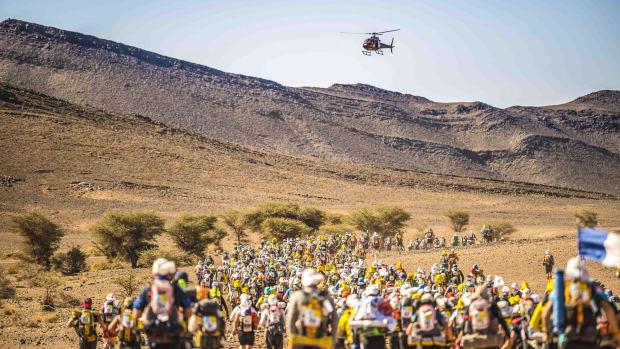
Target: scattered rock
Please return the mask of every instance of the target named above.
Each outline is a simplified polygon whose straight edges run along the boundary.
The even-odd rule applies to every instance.
[[[24,181],[22,179],[10,176],[4,175],[0,175],[0,186],[8,187],[12,187],[14,183],[20,182]]]

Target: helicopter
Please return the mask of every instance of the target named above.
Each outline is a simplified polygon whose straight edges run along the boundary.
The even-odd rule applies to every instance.
[[[375,54],[383,55],[383,49],[389,48],[391,53],[393,53],[394,43],[394,39],[392,38],[390,45],[385,44],[380,41],[379,36],[386,33],[391,32],[395,32],[401,29],[395,29],[391,30],[379,32],[361,33],[341,32],[341,34],[357,34],[372,35],[364,41],[362,46],[365,50],[361,52],[365,55],[370,56],[374,50]]]

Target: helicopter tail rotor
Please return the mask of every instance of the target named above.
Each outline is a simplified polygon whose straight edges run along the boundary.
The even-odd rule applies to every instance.
[[[390,48],[391,53],[393,54],[394,40],[394,38],[392,38]]]

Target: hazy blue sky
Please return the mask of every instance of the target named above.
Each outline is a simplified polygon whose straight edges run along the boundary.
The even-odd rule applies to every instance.
[[[482,101],[497,106],[559,104],[599,89],[620,89],[620,1],[491,0],[487,1],[463,0],[398,1],[274,0],[235,1],[131,0],[120,1],[0,0],[0,19],[15,18],[90,34],[227,71],[270,79],[289,86],[312,86],[327,87],[334,83],[365,83],[391,90],[423,96],[438,101]],[[394,55],[365,57],[361,53],[364,36],[342,35],[341,31],[381,31],[400,27],[400,32],[385,34],[384,41],[395,39]]]

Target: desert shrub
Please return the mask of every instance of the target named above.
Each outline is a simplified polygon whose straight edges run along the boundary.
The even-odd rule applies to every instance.
[[[334,225],[338,225],[343,224],[345,219],[345,215],[337,213],[332,213],[330,212],[325,214],[325,224]]]
[[[57,306],[63,308],[73,308],[78,307],[82,304],[81,300],[63,291],[59,291],[58,297],[59,301],[57,302]]]
[[[54,323],[58,321],[59,317],[58,313],[54,312],[50,313],[41,315],[36,315],[32,317],[31,321],[35,323],[39,324],[43,322],[48,323]]]
[[[243,225],[254,232],[260,232],[266,234],[264,230],[264,226],[274,226],[273,222],[263,226],[263,222],[270,218],[286,219],[296,221],[304,225],[309,232],[316,231],[325,221],[325,213],[318,209],[311,207],[300,207],[297,203],[291,202],[268,202],[258,206],[254,209],[247,212],[243,215]],[[277,220],[273,221],[282,223],[282,220]]]
[[[517,229],[510,223],[506,221],[503,221],[499,220],[501,221],[496,221],[490,222],[489,226],[492,230],[493,234],[493,239],[499,239],[503,237],[505,237],[504,238],[517,231]]]
[[[7,275],[14,275],[18,274],[20,269],[19,264],[20,263],[12,263],[14,264],[10,264],[6,267],[6,271],[5,271]]]
[[[77,247],[72,247],[68,252],[64,253],[56,253],[52,258],[52,264],[55,269],[61,272],[66,275],[73,275],[81,272],[87,269],[86,264],[86,255]]]
[[[271,238],[275,238],[280,240],[288,238],[293,238],[300,237],[311,232],[311,228],[310,228],[302,222],[297,220],[286,218],[271,217],[264,220],[261,225],[263,233]]]
[[[13,286],[10,279],[7,278],[5,274],[4,270],[1,266],[0,269],[0,299],[5,299],[12,298],[15,296],[16,290]]]
[[[141,252],[154,247],[155,238],[164,231],[164,219],[160,217],[152,211],[134,211],[128,212],[110,211],[103,215],[90,230],[96,242],[98,247],[106,256],[110,260],[116,257],[122,258],[130,262],[133,268],[138,267],[138,260]]]
[[[592,228],[597,226],[598,224],[598,215],[596,212],[588,210],[582,210],[582,211],[574,213],[574,215],[572,215],[576,218],[577,224],[578,226],[583,227],[587,227]]]
[[[18,272],[14,275],[17,281],[28,280],[37,275],[41,274],[45,272],[42,266],[34,263],[23,262],[19,262],[17,265]]]
[[[113,283],[118,286],[121,290],[120,294],[122,298],[129,297],[134,297],[139,292],[146,282],[146,279],[137,275],[132,269],[128,274],[119,276],[113,279]]]
[[[105,254],[99,249],[95,246],[91,246],[85,250],[85,253],[87,257],[96,257],[105,256]]]
[[[460,232],[469,224],[469,220],[470,216],[468,212],[454,209],[450,209],[444,213],[444,216],[449,219],[449,223],[454,232]]]
[[[153,248],[141,252],[138,262],[140,266],[150,267],[157,258],[165,258],[173,262],[178,266],[183,265],[188,265],[193,262],[190,256],[174,248],[168,249]]]
[[[343,234],[347,232],[351,232],[355,229],[350,225],[344,224],[327,224],[320,227],[320,232],[324,234]]]
[[[217,216],[201,216],[183,215],[176,220],[172,227],[167,230],[167,233],[179,249],[184,252],[200,258],[204,258],[204,253],[210,245],[220,246],[221,240],[227,235],[226,231],[216,227]]]
[[[407,221],[411,220],[411,215],[402,208],[397,206],[389,205],[381,205],[370,208],[363,208],[352,212],[346,219],[346,221],[360,231],[377,232],[382,238],[393,236],[398,233],[402,233]]]
[[[47,218],[37,213],[31,213],[31,214],[19,216],[13,219],[12,231],[21,235],[25,242],[22,250],[29,256],[33,258],[37,263],[49,268],[50,264],[50,259],[59,246],[61,239],[65,234],[61,227]]]
[[[101,261],[91,264],[89,269],[92,271],[113,270],[124,269],[125,265],[120,261],[116,260],[111,260],[113,261]]]
[[[12,316],[16,314],[17,312],[16,308],[12,305],[3,305],[2,310],[2,314],[6,316]]]
[[[234,210],[229,210],[219,215],[225,227],[230,230],[232,234],[236,241],[236,245],[242,245],[248,243],[248,235],[246,231],[246,227],[244,223],[243,215],[240,211]]]
[[[44,296],[41,301],[42,309],[46,311],[55,311],[54,302],[54,295],[61,283],[59,279],[53,275],[49,273],[41,273],[34,276],[30,279],[30,285],[33,287],[40,287],[45,291]]]

